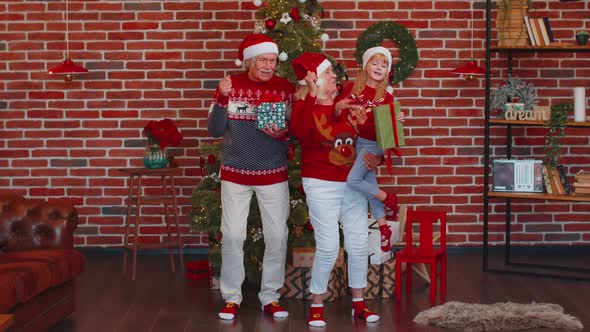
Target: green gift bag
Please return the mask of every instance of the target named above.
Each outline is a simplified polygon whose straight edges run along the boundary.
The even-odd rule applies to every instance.
[[[400,147],[405,145],[405,141],[403,129],[403,124],[399,121],[396,120],[400,112],[400,102],[395,102],[379,106],[373,108],[373,111],[375,122],[376,135],[378,147],[382,150],[386,150],[390,148]]]

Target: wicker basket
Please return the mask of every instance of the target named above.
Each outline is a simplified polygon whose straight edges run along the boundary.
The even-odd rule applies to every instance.
[[[502,47],[517,46],[523,46],[530,45],[527,34],[526,26],[524,22],[523,18],[528,15],[528,0],[496,0],[498,10],[496,20],[498,46]]]

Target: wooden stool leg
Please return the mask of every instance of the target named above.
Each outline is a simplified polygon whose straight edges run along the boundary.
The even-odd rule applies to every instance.
[[[181,271],[184,267],[183,250],[183,245],[182,238],[180,233],[179,220],[177,201],[176,197],[175,188],[175,180],[174,175],[171,175],[171,186],[173,201],[174,218],[176,230],[177,245],[180,264]]]
[[[132,204],[132,196],[133,180],[134,178],[132,174],[129,178],[128,190],[127,213],[125,220],[125,230],[123,250],[123,274],[125,275],[127,271],[128,249],[128,242],[130,219]]]
[[[171,245],[172,241],[171,224],[169,212],[169,207],[167,203],[164,203],[165,215],[165,221],[167,232],[166,243],[169,255],[171,270],[174,274],[175,270],[175,264]],[[162,176],[161,179],[162,183],[162,187],[164,196],[168,196],[168,189],[166,181],[166,176]]]
[[[142,179],[142,175],[138,176],[138,180],[136,198],[136,208],[135,219],[134,240],[132,262],[132,280],[135,280],[136,276],[137,257],[139,246],[138,242],[139,240],[139,226],[141,218],[141,201]]]

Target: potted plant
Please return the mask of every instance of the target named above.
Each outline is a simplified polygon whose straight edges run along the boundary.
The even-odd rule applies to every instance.
[[[578,45],[586,45],[588,41],[589,37],[589,33],[586,31],[578,31],[575,36],[577,41]]]
[[[565,134],[565,129],[569,116],[573,111],[573,103],[560,103],[551,107],[551,114],[550,119],[545,123],[549,128],[549,130],[545,140],[545,146],[544,150],[545,154],[545,165],[551,169],[557,167],[558,163],[558,159],[561,153],[561,139]]]

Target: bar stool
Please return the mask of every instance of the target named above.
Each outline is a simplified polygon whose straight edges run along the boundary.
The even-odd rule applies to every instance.
[[[127,208],[127,213],[125,225],[123,268],[123,274],[127,273],[127,255],[130,250],[132,253],[132,280],[135,280],[136,274],[137,252],[141,249],[168,249],[172,273],[175,272],[175,266],[172,248],[177,247],[180,261],[180,267],[184,266],[182,249],[183,245],[179,229],[179,220],[177,203],[175,191],[175,176],[181,174],[180,168],[163,168],[159,169],[137,168],[123,168],[117,170],[129,176]],[[141,205],[163,204],[165,212],[165,221],[167,229],[167,236],[166,240],[160,243],[139,243],[139,226],[141,219]],[[145,176],[160,176],[161,180],[162,195],[146,195],[142,194],[142,178]],[[171,226],[172,222],[170,218],[169,208],[172,208],[174,216],[174,224],[176,228],[176,242],[172,237]],[[134,235],[133,244],[129,244],[129,236],[130,224],[134,224]],[[135,207],[134,221],[131,221],[132,207]],[[167,190],[170,186],[170,192]]]

